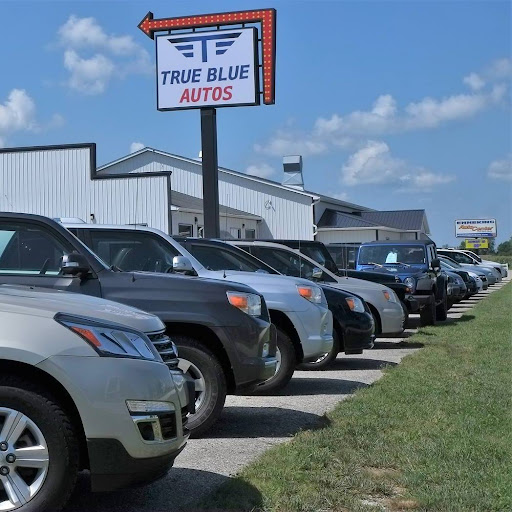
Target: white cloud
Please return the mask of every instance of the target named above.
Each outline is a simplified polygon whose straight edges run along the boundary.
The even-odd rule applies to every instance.
[[[15,131],[24,131],[36,129],[36,123],[35,116],[36,108],[35,103],[25,90],[19,89],[13,89],[9,94],[5,103],[0,104],[0,134],[6,134]]]
[[[440,174],[436,174],[421,167],[413,166],[402,159],[392,156],[388,145],[381,141],[368,141],[364,146],[350,156],[347,161],[342,167],[342,182],[347,185],[372,184],[397,184],[408,189],[414,189],[428,191],[435,185],[447,183],[454,180],[454,177]]]
[[[134,153],[146,147],[145,144],[144,144],[140,142],[132,142],[130,146],[130,153]]]
[[[498,180],[512,181],[512,153],[505,158],[500,160],[496,160],[491,163],[488,168],[487,174],[490,178]]]
[[[251,165],[246,169],[246,173],[249,175],[258,177],[263,178],[269,178],[275,174],[275,170],[269,165],[265,163],[255,165]]]
[[[485,81],[479,74],[473,72],[463,78],[463,82],[470,87],[473,91],[477,91],[481,89],[485,86],[486,82]]]
[[[60,45],[66,48],[64,52],[64,67],[71,73],[66,83],[70,88],[85,94],[99,94],[105,91],[113,76],[124,78],[131,74],[142,74],[149,73],[152,68],[151,60],[148,52],[133,40],[132,36],[124,35],[119,36],[107,34],[93,17],[82,18],[72,15],[58,30],[59,41]]]
[[[79,91],[83,93],[92,95],[104,92],[115,70],[115,65],[110,59],[101,54],[97,54],[90,58],[82,58],[73,50],[66,50],[64,56],[64,66],[70,73],[68,84],[72,89]]]
[[[258,152],[276,156],[292,153],[306,155],[318,155],[337,148],[352,149],[359,147],[361,143],[371,138],[394,134],[435,128],[451,122],[455,122],[470,118],[500,103],[506,96],[509,87],[503,82],[505,78],[512,75],[512,62],[508,59],[499,59],[490,64],[488,68],[479,73],[473,72],[464,77],[463,82],[470,87],[471,93],[457,93],[441,98],[426,97],[401,106],[391,94],[381,94],[367,110],[355,110],[344,115],[336,113],[326,117],[319,117],[310,132],[298,134],[289,129],[277,131],[276,135],[262,144],[255,144],[254,149]]]
[[[339,200],[343,201],[347,201],[349,200],[349,196],[347,192],[343,192],[341,193],[333,194],[332,197]]]
[[[298,154],[305,156],[320,154],[327,151],[327,145],[320,140],[290,132],[280,130],[274,137],[265,144],[255,144],[253,149],[257,152],[274,156],[283,156],[289,154]]]

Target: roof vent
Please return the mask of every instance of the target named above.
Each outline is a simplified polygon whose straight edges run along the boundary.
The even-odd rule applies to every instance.
[[[304,185],[302,171],[302,155],[293,155],[291,156],[284,156],[283,159],[284,176],[283,178],[282,185],[294,189],[304,191]]]

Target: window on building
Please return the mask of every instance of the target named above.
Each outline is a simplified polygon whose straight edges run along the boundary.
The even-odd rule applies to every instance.
[[[230,234],[233,238],[238,239],[242,238],[241,237],[241,229],[237,228],[230,228]]]
[[[245,238],[248,239],[255,239],[256,237],[256,230],[254,229],[246,229],[245,232]]]
[[[178,232],[179,236],[193,237],[193,225],[191,224],[178,224]]]

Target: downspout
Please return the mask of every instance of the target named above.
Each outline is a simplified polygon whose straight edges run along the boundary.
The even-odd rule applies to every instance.
[[[167,204],[168,226],[168,233],[171,237],[172,235],[172,211],[171,206],[172,208],[172,201],[171,178],[171,174],[170,172],[167,176],[167,200],[168,204]]]
[[[314,240],[318,233],[318,227],[315,223],[315,205],[319,203],[321,199],[319,197],[315,200],[316,199],[313,200],[311,205],[312,207],[312,215],[313,223],[312,221],[313,233],[313,238]]]

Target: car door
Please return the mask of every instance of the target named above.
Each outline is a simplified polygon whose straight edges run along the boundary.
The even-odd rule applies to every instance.
[[[101,292],[99,281],[93,273],[86,279],[61,274],[61,264],[63,256],[71,253],[76,250],[68,241],[43,223],[25,220],[1,220],[0,225],[0,284],[26,285],[43,287],[100,296]]]

